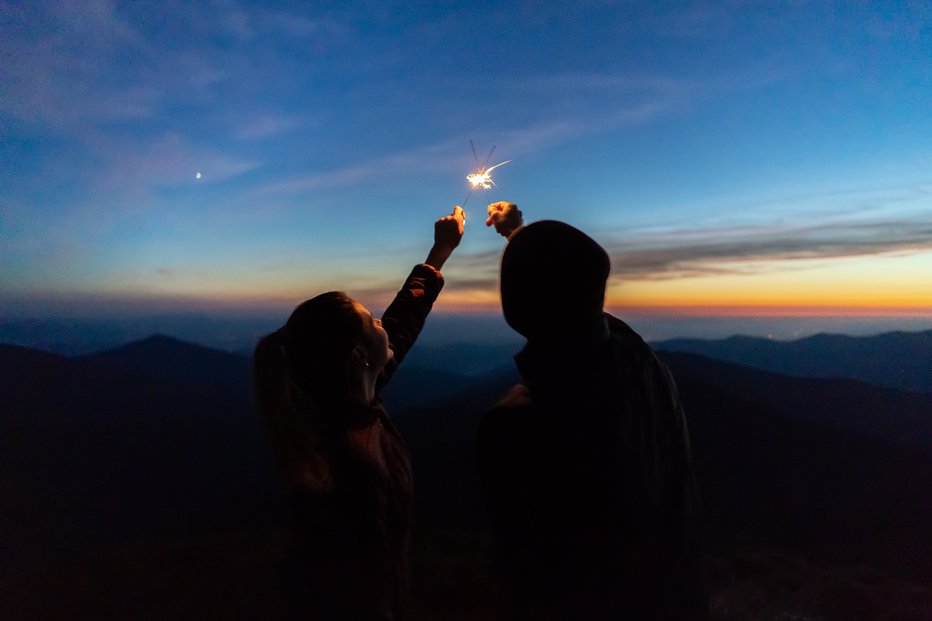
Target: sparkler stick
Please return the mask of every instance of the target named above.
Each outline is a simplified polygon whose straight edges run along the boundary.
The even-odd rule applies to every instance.
[[[481,170],[488,166],[490,160],[495,150],[497,145],[493,145],[481,167],[478,168]],[[488,188],[484,189],[485,200],[486,204],[490,204]]]
[[[507,160],[494,165],[490,167],[487,166],[496,147],[494,144],[484,163],[480,165],[473,141],[470,139],[470,144],[477,166],[476,171],[469,174],[466,177],[471,186],[470,190],[463,202],[464,208],[473,191],[480,188],[484,190],[488,201],[488,192],[495,184],[490,174],[494,169],[510,162],[512,160]]]

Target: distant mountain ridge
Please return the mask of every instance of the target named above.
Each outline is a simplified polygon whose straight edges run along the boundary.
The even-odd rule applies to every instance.
[[[926,483],[932,476],[932,456],[911,442],[889,439],[898,434],[887,430],[888,418],[897,416],[901,393],[857,382],[792,378],[689,354],[661,354],[675,375],[686,410],[708,534],[716,548],[759,546],[805,554],[835,562],[879,564],[898,573],[932,578],[932,528],[926,518],[932,514],[932,491]],[[517,379],[511,374],[461,387],[457,393],[429,405],[392,413],[412,452],[420,518],[462,528],[481,528],[485,521],[477,472],[476,438],[482,416]],[[840,389],[855,391],[841,399],[844,408],[833,413],[825,399]],[[785,390],[811,392],[780,400],[773,397]],[[844,425],[846,413],[856,419],[861,431]],[[873,411],[876,406],[892,407],[895,411]]]
[[[932,394],[913,393],[874,385],[858,380],[831,378],[810,378],[787,375],[722,361],[690,353],[662,351],[660,355],[677,377],[683,376],[718,388],[732,398],[766,404],[767,408],[793,418],[828,424],[888,441],[919,447],[932,457]]]
[[[890,332],[874,336],[856,337],[824,333],[793,341],[780,341],[744,336],[735,336],[720,340],[676,339],[655,342],[651,345],[658,350],[689,352],[724,361],[792,375],[807,377],[830,377],[856,379],[882,386],[924,393],[932,393],[932,330],[918,332]]]
[[[141,340],[132,342],[115,348],[77,358],[144,376],[197,386],[228,390],[238,394],[248,394],[250,390],[250,360],[242,356],[183,341],[167,335],[155,334]]]
[[[119,541],[282,524],[286,515],[287,499],[250,401],[247,359],[165,337],[154,337],[90,356],[70,358],[18,347],[0,346],[0,487],[8,509],[0,512],[0,561],[62,557],[67,551]],[[799,379],[683,353],[663,353],[675,375],[686,407],[709,529],[717,545],[764,545],[846,562],[876,564],[905,575],[932,578],[932,488],[932,459],[900,432],[914,422],[916,395],[845,380]],[[479,419],[517,378],[514,371],[472,379],[404,363],[395,378],[398,390],[388,406],[413,453],[419,520],[470,529],[484,529],[484,513],[476,475],[475,446]]]
[[[0,570],[6,563],[25,564],[82,553],[91,547],[159,536],[180,536],[246,527],[265,527],[283,518],[281,487],[251,403],[248,377],[249,360],[172,339],[155,337],[87,357],[72,358],[0,344],[0,494],[5,500],[0,516]]]

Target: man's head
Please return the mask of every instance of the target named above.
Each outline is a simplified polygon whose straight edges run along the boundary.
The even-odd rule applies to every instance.
[[[531,341],[545,340],[557,341],[587,332],[593,324],[601,321],[606,281],[610,271],[610,260],[603,248],[587,235],[572,226],[556,221],[539,221],[522,228],[513,235],[503,255],[501,267],[501,293],[504,316],[510,326]]]

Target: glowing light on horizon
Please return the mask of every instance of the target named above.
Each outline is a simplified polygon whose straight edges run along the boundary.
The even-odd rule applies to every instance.
[[[610,282],[606,297],[608,305],[629,306],[702,307],[811,309],[826,308],[872,309],[927,312],[932,306],[932,292],[923,276],[932,273],[932,250],[907,257],[895,255],[871,255],[819,260],[796,261],[789,266],[780,262],[746,262],[738,264],[719,264],[719,268],[735,268],[731,273],[724,271],[688,277],[664,279],[631,279],[617,278]]]

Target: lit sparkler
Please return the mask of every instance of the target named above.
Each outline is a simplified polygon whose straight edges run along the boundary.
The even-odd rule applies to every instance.
[[[510,162],[511,160],[504,161],[489,167],[488,164],[495,150],[495,146],[493,146],[483,164],[480,165],[472,139],[470,144],[477,166],[476,170],[465,177],[470,184],[470,190],[462,204],[464,208],[469,198],[474,190],[483,189],[486,193],[488,199],[488,192],[492,187],[496,185],[493,180],[491,174],[493,170],[501,166]]]
[[[485,190],[491,189],[495,184],[491,177],[491,173],[494,169],[510,162],[512,160],[508,160],[487,168],[481,168],[477,171],[466,176],[473,189],[481,188]]]

